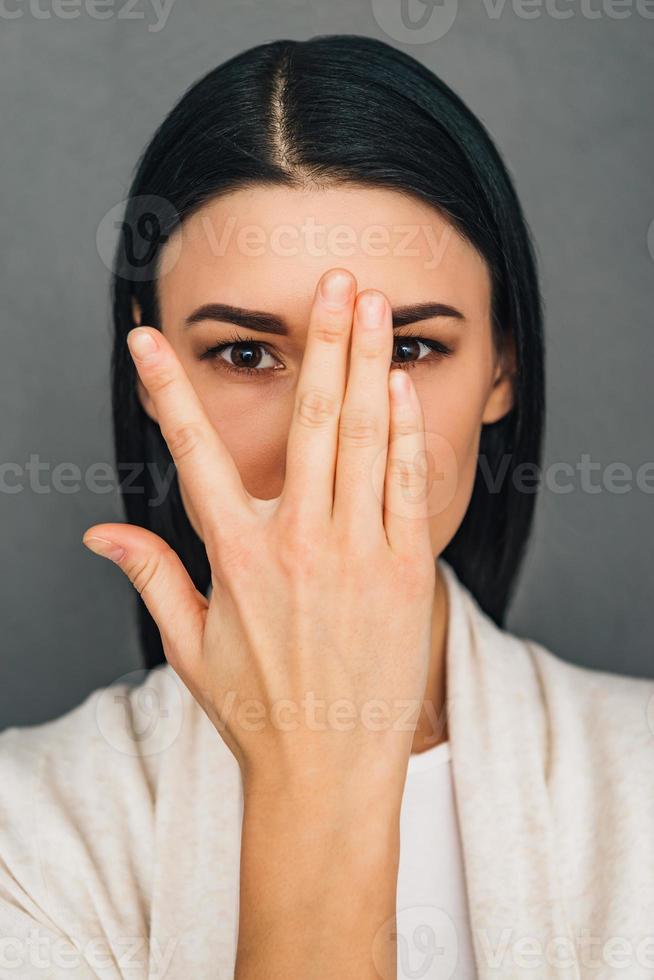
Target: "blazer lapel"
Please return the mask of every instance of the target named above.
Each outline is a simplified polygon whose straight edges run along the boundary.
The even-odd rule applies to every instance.
[[[559,886],[556,847],[545,780],[547,760],[547,719],[531,657],[522,640],[498,628],[484,612],[444,559],[438,558],[449,596],[449,620],[446,659],[446,703],[455,795],[460,827],[471,926],[479,980],[494,980],[526,974],[542,980],[580,980],[581,973]]]

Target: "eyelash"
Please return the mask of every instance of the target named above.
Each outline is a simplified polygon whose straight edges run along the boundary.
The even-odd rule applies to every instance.
[[[271,351],[266,344],[256,340],[250,336],[242,336],[237,333],[233,333],[228,340],[208,348],[199,356],[201,360],[213,360],[220,363],[220,369],[238,375],[265,375],[281,369],[278,367],[261,369],[235,366],[219,356],[225,350],[236,345],[261,347],[271,356],[279,360],[278,356]],[[452,354],[454,349],[438,341],[418,336],[406,335],[395,331],[393,339],[400,339],[404,341],[414,341],[424,345],[432,352],[431,356],[424,357],[414,361],[394,362],[396,366],[403,370],[413,369],[418,364],[439,360]]]

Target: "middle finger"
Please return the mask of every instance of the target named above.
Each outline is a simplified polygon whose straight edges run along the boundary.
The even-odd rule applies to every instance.
[[[279,509],[286,508],[305,525],[328,522],[332,514],[334,485],[334,471],[337,449],[339,416],[345,387],[348,353],[357,280],[347,269],[329,269],[318,283],[311,312],[301,370],[296,392],[293,416],[287,444],[285,481]],[[331,283],[336,286],[336,295],[324,295],[322,287]]]
[[[355,307],[347,388],[341,413],[334,499],[333,519],[347,536],[368,540],[384,531],[382,501],[383,485],[376,489],[374,481],[375,465],[380,473],[385,472],[388,447],[390,409],[388,391],[388,379],[393,347],[392,316],[390,304],[382,292],[370,288],[359,294]]]

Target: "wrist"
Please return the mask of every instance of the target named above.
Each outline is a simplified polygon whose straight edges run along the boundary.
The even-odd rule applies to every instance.
[[[406,776],[406,768],[396,773],[383,770],[376,774],[368,766],[364,772],[345,767],[335,772],[324,767],[319,771],[306,768],[300,770],[270,770],[266,773],[256,773],[251,770],[242,771],[244,809],[261,806],[270,812],[277,811],[292,820],[295,814],[312,815],[337,828],[361,817],[367,819],[372,811],[387,819],[398,819]]]
[[[352,779],[346,774],[339,782],[302,775],[281,783],[271,779],[245,779],[243,785],[243,828],[256,839],[260,836],[269,844],[298,851],[304,845],[311,848],[314,857],[321,848],[328,858],[336,847],[339,852],[352,853],[354,859],[366,863],[392,860],[399,851],[399,823],[402,792],[390,785],[378,785],[360,778]]]

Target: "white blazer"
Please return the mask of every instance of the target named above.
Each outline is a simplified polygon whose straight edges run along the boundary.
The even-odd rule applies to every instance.
[[[654,682],[568,664],[540,645],[498,629],[463,586],[448,563],[439,558],[449,594],[446,692],[452,767],[478,980],[525,977],[535,980],[641,980],[654,977]],[[237,939],[242,784],[237,762],[184,685],[167,664],[95,691],[69,713],[43,725],[8,729],[0,735],[0,977],[131,978],[138,980],[203,980],[232,977]]]

